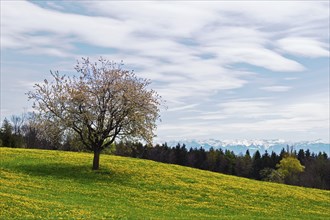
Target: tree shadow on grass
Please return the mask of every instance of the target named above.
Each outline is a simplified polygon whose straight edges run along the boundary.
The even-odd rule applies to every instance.
[[[31,164],[21,164],[17,165],[14,169],[19,172],[38,177],[44,177],[58,179],[63,179],[75,181],[80,182],[105,182],[122,184],[126,182],[129,182],[131,178],[129,174],[116,171],[117,170],[112,170],[108,168],[102,168],[99,170],[93,171],[90,166],[86,165],[76,165],[65,163],[35,163]]]

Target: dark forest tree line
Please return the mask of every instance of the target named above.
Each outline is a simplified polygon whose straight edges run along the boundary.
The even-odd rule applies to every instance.
[[[188,148],[184,145],[177,144],[174,148],[165,144],[152,146],[143,144],[139,142],[125,142],[121,141],[112,145],[105,153],[128,157],[147,159],[160,162],[180,165],[232,175],[259,180],[276,182],[308,187],[326,189],[330,189],[330,160],[325,152],[314,154],[308,150],[302,150],[296,151],[291,148],[283,149],[279,154],[266,152],[262,154],[257,150],[252,156],[248,150],[244,155],[236,155],[231,151],[211,148],[207,151],[201,147],[199,148]],[[37,116],[31,113],[20,116],[12,116],[9,120],[5,119],[0,130],[0,145],[8,147],[31,148],[73,151],[88,151],[80,141],[79,137],[74,133],[54,133],[52,137],[48,137],[44,135],[42,130],[37,126],[38,120]]]
[[[235,155],[233,151],[211,148],[207,151],[201,147],[187,149],[185,145],[178,145],[174,147],[170,147],[165,144],[148,147],[140,143],[126,143],[120,142],[115,147],[113,151],[115,155],[148,159],[160,162],[180,165],[232,175],[253,179],[267,181],[283,183],[294,185],[325,189],[330,189],[330,160],[325,152],[316,154],[312,153],[308,150],[305,151],[301,149],[298,152],[289,148],[284,150],[284,147],[279,155],[274,152],[269,153],[266,151],[263,155],[258,151],[252,156],[248,149],[244,155]]]

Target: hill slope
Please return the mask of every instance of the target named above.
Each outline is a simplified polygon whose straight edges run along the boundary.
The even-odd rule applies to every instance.
[[[108,219],[115,218],[144,219],[148,218],[165,219],[205,219],[209,218],[234,219],[286,219],[290,218],[309,219],[330,219],[330,191],[304,188],[256,181],[173,165],[169,165],[150,161],[105,155],[101,155],[101,170],[95,173],[91,169],[92,155],[87,153],[78,153],[54,151],[0,148],[1,158],[0,191],[0,219],[60,219]]]

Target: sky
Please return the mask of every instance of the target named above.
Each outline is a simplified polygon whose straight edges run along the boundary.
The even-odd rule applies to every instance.
[[[321,139],[330,142],[329,80],[329,1],[165,1],[1,1],[1,120],[12,115],[18,115],[25,111],[32,111],[32,102],[28,101],[25,93],[33,89],[34,84],[51,78],[49,70],[56,70],[64,74],[73,74],[76,62],[84,56],[96,61],[100,56],[109,60],[117,62],[123,61],[127,69],[134,70],[137,76],[150,79],[152,88],[162,96],[166,107],[161,106],[161,116],[156,133],[159,141],[191,139],[282,139],[292,141],[314,140]]]

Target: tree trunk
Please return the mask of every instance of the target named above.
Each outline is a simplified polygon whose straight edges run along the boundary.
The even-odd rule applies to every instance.
[[[97,149],[95,149],[94,152],[93,164],[93,168],[91,169],[96,170],[100,169],[99,168],[99,164],[100,154],[101,151]]]

